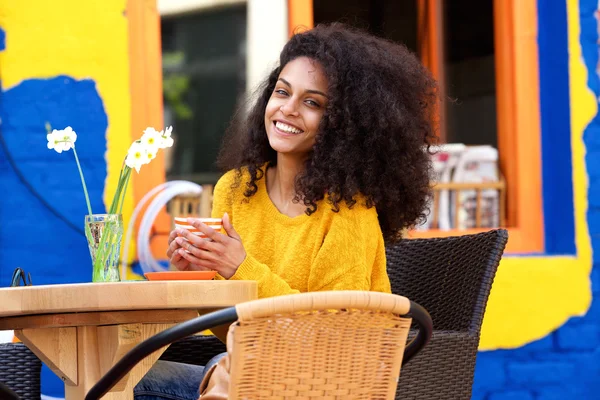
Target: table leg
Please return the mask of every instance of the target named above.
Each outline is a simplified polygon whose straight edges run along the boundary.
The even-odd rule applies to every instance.
[[[71,385],[78,385],[78,377],[77,364],[73,361],[77,359],[77,327],[62,327],[60,328],[53,328],[31,329],[15,330],[15,335],[66,384]]]
[[[142,341],[174,325],[170,323],[152,324],[138,324],[131,324],[100,326],[90,326],[17,330],[16,335],[22,341],[65,382],[65,400],[82,400],[91,388],[122,356]],[[133,400],[133,390],[135,386],[144,376],[164,351],[166,347],[153,353],[135,366],[128,375],[121,380],[103,399],[112,400]]]
[[[103,397],[103,400],[123,400],[121,399],[133,400],[133,391],[135,387],[168,347],[164,347],[153,353],[141,361],[131,370],[130,374],[115,386],[114,390]],[[174,324],[137,324],[141,326],[136,328],[136,335],[139,335],[139,340],[136,344],[172,326]],[[115,354],[115,362],[123,356]],[[121,391],[116,391],[120,389]]]
[[[78,377],[78,381],[76,385],[65,384],[65,400],[84,399],[86,394],[101,376],[99,360],[98,346],[97,327],[93,326],[85,326],[83,327],[77,327],[77,354],[76,361]]]

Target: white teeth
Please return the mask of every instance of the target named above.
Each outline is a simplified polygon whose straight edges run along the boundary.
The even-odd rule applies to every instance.
[[[277,130],[278,129],[282,131],[297,134],[302,132],[302,131],[296,128],[278,121],[276,123]]]

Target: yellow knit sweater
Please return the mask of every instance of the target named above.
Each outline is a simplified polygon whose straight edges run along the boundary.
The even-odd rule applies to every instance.
[[[241,183],[232,188],[236,179],[236,171],[228,171],[215,186],[212,216],[220,219],[226,211],[229,215],[234,228],[241,237],[247,256],[231,279],[257,281],[259,298],[304,292],[331,290],[367,290],[385,292],[391,291],[387,273],[384,243],[375,208],[368,209],[358,202],[351,210],[344,204],[340,205],[340,211],[335,213],[325,201],[321,201],[316,212],[310,216],[303,214],[293,218],[279,212],[268,196],[264,177],[258,181],[258,192],[248,199],[243,195],[250,174],[244,173]]]

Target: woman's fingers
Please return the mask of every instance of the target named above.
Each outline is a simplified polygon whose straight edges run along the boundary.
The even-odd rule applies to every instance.
[[[195,247],[199,249],[214,253],[216,255],[222,255],[225,251],[226,247],[222,244],[204,238],[200,238],[196,236],[192,241],[186,240],[183,238],[178,239],[177,243],[180,247],[184,247],[186,242],[191,243]]]
[[[171,230],[168,240],[167,258],[171,258],[172,257],[174,252],[179,246],[177,242],[176,243],[176,239],[178,236],[178,232],[177,230],[173,230],[172,232]]]
[[[190,265],[189,261],[184,258],[180,252],[181,251],[175,251],[170,259],[170,261],[171,265],[175,266],[175,268],[181,271],[187,271]]]
[[[178,238],[177,241],[181,248],[190,253],[196,258],[202,260],[213,262],[217,260],[218,256],[214,250],[215,244],[210,242],[206,243],[203,243],[208,241],[204,240],[197,244],[193,244],[186,240],[182,238]]]
[[[223,217],[223,227],[229,237],[234,239],[238,241],[241,241],[241,236],[237,233],[232,224],[229,216],[226,212]]]
[[[167,255],[170,259],[176,251],[181,248],[185,249],[189,251],[189,246],[202,249],[208,252],[212,252],[218,255],[223,254],[225,247],[223,244],[212,241],[194,234],[184,229],[173,230],[175,236],[172,241],[169,242],[169,246],[167,251]],[[216,233],[219,235],[224,236],[218,233]]]
[[[196,246],[201,244],[201,243],[204,239],[201,237],[189,231],[184,229],[180,229],[179,231],[178,229],[178,237],[175,241],[181,246],[185,243],[183,242],[188,242]]]
[[[188,223],[189,223],[201,232],[208,238],[215,242],[221,243],[225,243],[229,239],[228,236],[224,235],[205,224],[200,221],[196,219],[188,218]]]
[[[174,255],[177,250],[181,247],[177,239],[177,237],[175,240],[171,241],[167,250],[167,257],[170,258]]]
[[[218,270],[215,268],[216,266],[213,262],[206,259],[202,259],[195,256],[194,253],[187,251],[181,248],[178,252],[189,264],[189,270],[205,271],[208,270]]]
[[[171,231],[168,240],[168,244],[170,245],[173,240],[175,240],[178,235],[178,229],[177,231],[176,229]]]

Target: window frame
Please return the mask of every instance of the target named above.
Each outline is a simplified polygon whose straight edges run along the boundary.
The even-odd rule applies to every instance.
[[[497,91],[497,112],[499,163],[507,185],[507,227],[510,237],[506,252],[519,254],[539,254],[544,252],[544,235],[541,170],[541,136],[537,26],[537,6],[535,0],[525,0],[517,4],[517,0],[494,0],[494,13],[496,86],[503,89]],[[130,20],[130,51],[132,99],[132,136],[144,129],[147,124],[162,126],[162,94],[159,17],[154,0],[133,1],[128,0],[128,13]],[[429,67],[436,78],[443,77],[442,38],[440,25],[442,0],[419,0],[420,18],[429,18],[434,31],[427,33],[427,40],[422,51],[425,65]],[[313,0],[287,0],[289,36],[299,29],[309,29],[314,26],[313,9]],[[165,181],[164,160],[161,155],[149,165],[144,177],[134,177],[133,190],[136,203],[153,187]],[[408,234],[410,238],[442,237],[478,233],[488,229],[470,229],[466,230],[433,230],[422,232],[413,231]],[[169,220],[166,214],[159,215],[155,228],[159,231],[169,230]],[[423,15],[423,10],[427,10],[427,15]]]
[[[510,237],[506,251],[510,253],[535,254],[544,253],[544,238],[541,173],[541,137],[537,27],[537,6],[535,0],[520,1],[516,0],[494,0],[494,11],[495,61],[497,89],[497,115],[499,163],[507,185],[507,207],[506,224]],[[427,22],[426,40],[422,41],[421,55],[424,63],[440,83],[442,96],[444,84],[442,10],[443,0],[418,0],[419,22]],[[313,27],[313,0],[288,0],[290,35],[298,26]],[[444,237],[482,232],[489,229],[415,231],[409,232],[408,237],[415,238]],[[441,139],[445,137],[444,127],[440,127]],[[443,106],[440,110],[443,119]]]
[[[160,34],[160,18],[156,0],[128,0],[126,12],[128,18],[129,40],[129,49],[131,108],[131,130],[130,137],[131,141],[138,139],[146,127],[151,126],[161,130],[164,124],[163,113],[162,56]],[[153,162],[143,167],[145,172],[141,175],[133,174],[131,178],[134,204],[139,204],[143,197],[155,187],[166,181],[165,161],[163,152],[159,152]],[[171,228],[171,219],[164,209],[159,212],[152,228],[154,232],[169,232]],[[150,247],[153,254],[162,255],[166,253],[167,241],[165,235],[157,235],[151,237]],[[139,230],[140,219],[135,222],[135,232]],[[143,215],[147,205],[138,214]]]

